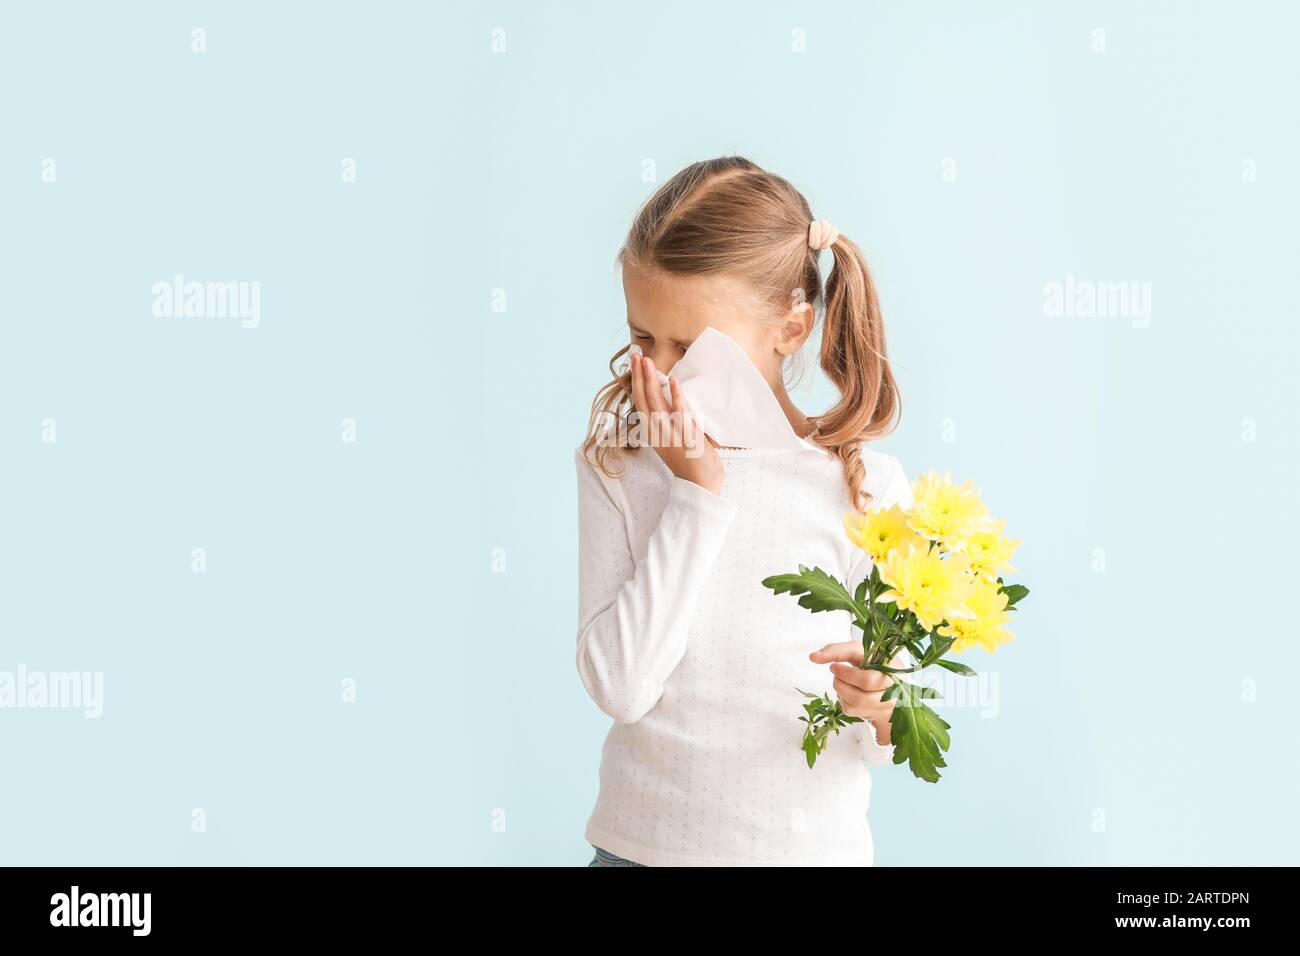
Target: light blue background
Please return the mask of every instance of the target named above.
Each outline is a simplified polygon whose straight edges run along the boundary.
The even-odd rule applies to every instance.
[[[953,709],[954,748],[937,787],[894,767],[877,770],[870,815],[880,864],[1259,864],[1297,861],[1292,546],[1297,537],[1294,283],[1300,198],[1294,13],[1280,3],[516,3],[7,5],[0,26],[0,271],[0,670],[103,670],[106,714],[0,710],[0,863],[400,863],[581,864],[606,721],[576,678],[575,496],[572,457],[607,360],[626,335],[613,254],[652,182],[697,159],[736,151],[790,178],[873,262],[905,403],[901,429],[881,445],[914,473],[933,467],[975,480],[1021,539],[1020,578],[1033,589],[1010,647],[968,662],[998,676],[998,717]],[[150,286],[174,275],[262,282],[262,325],[152,317]],[[1152,321],[1044,318],[1042,286],[1065,277],[1152,283]],[[803,395],[814,412],[831,399],[815,375]],[[190,572],[192,548],[208,549],[208,573]],[[207,53],[190,52],[192,28],[207,29]],[[40,442],[42,419],[57,420],[57,443]],[[341,182],[343,159],[357,159],[357,183]],[[340,701],[345,678],[357,681],[357,704]],[[40,182],[44,159],[57,161],[57,183]],[[207,833],[191,832],[193,809],[207,811]],[[346,417],[356,418],[358,442],[339,439]]]

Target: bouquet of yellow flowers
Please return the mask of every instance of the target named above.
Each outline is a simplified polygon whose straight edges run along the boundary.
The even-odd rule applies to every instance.
[[[907,761],[915,776],[936,783],[950,743],[949,725],[924,702],[940,696],[935,689],[893,677],[936,666],[962,676],[976,675],[972,668],[943,656],[978,646],[989,652],[1014,637],[1006,628],[1010,613],[1029,592],[1023,585],[1005,583],[1000,573],[1015,570],[1009,562],[1020,542],[1005,537],[1005,522],[991,518],[971,483],[957,484],[931,471],[913,483],[913,508],[892,507],[863,514],[848,514],[844,519],[849,538],[872,558],[872,573],[853,590],[819,568],[799,567],[798,573],[770,576],[761,583],[778,594],[798,595],[800,605],[812,612],[844,610],[863,633],[863,660],[859,667],[891,676],[881,701],[894,700],[889,726],[895,765]],[[838,701],[799,690],[806,698],[802,749],[810,768],[839,728],[862,720],[844,713]],[[912,659],[909,667],[891,667],[900,652]]]

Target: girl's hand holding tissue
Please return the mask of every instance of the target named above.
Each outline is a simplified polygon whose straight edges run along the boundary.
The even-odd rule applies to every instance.
[[[632,398],[639,420],[638,424],[643,443],[652,446],[675,476],[692,482],[715,494],[721,494],[725,474],[722,460],[697,424],[675,378],[670,378],[667,398],[659,382],[659,376],[652,359],[633,352],[629,357],[632,379]]]

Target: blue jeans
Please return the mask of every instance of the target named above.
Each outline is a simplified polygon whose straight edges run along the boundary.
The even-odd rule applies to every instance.
[[[621,857],[595,846],[595,855],[587,867],[638,867],[643,865]]]

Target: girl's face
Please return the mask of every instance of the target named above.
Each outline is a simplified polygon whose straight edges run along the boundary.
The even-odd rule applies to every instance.
[[[728,277],[671,277],[627,267],[622,272],[631,342],[639,346],[661,372],[669,372],[701,332],[709,325],[733,339],[774,388],[781,382],[781,360],[797,351],[811,331],[812,309],[794,309],[779,321],[766,320],[752,292],[739,281]]]

